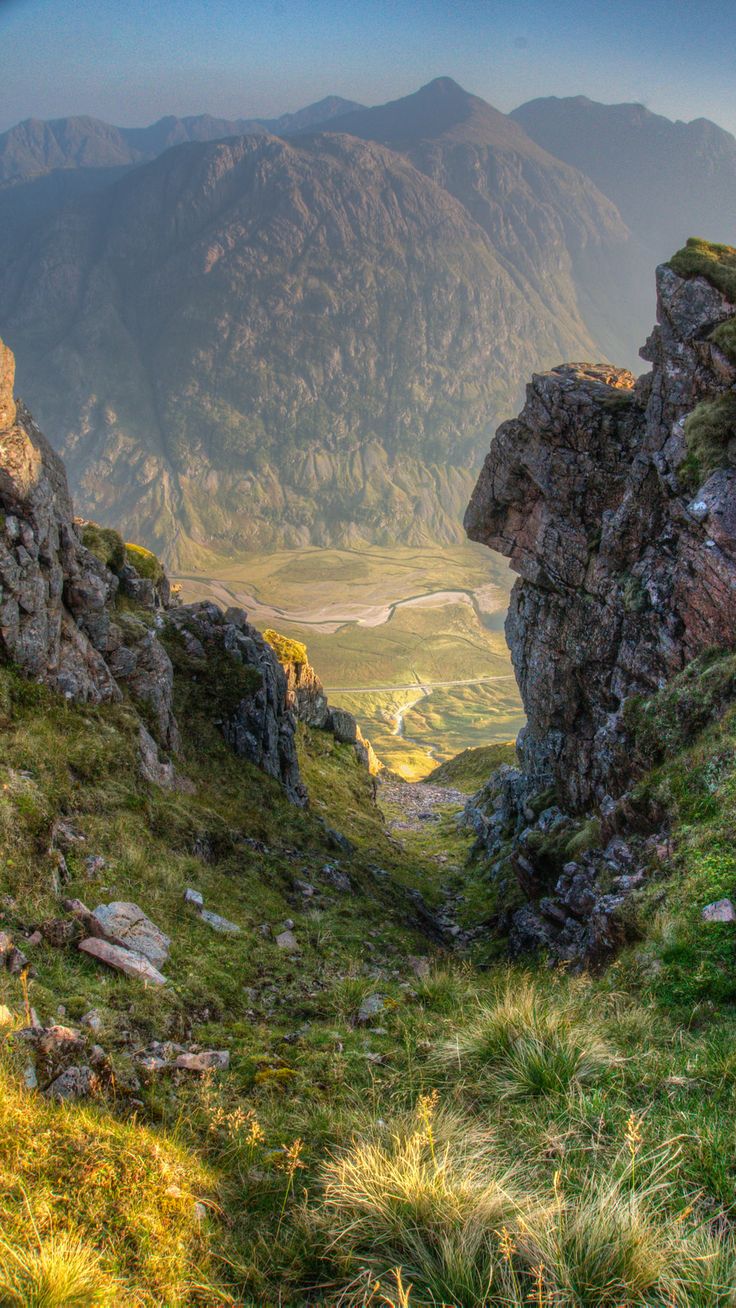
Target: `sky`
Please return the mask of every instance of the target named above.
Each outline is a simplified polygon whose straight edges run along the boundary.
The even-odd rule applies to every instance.
[[[736,0],[230,0],[0,0],[0,131],[25,118],[88,114],[121,125],[144,125],[164,115],[207,113],[230,118],[276,116],[333,93],[373,105],[408,93],[435,77],[447,75],[505,112],[534,96],[583,94],[603,102],[636,101],[671,118],[708,117],[736,133]]]

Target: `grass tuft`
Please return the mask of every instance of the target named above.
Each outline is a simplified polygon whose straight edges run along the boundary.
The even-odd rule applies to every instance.
[[[18,1248],[0,1236],[0,1302],[8,1308],[95,1308],[120,1303],[120,1286],[102,1271],[98,1255],[78,1236],[64,1233],[50,1236],[44,1240],[39,1240],[36,1248]]]
[[[504,1098],[566,1094],[575,1087],[602,1079],[616,1066],[617,1057],[590,1017],[579,1016],[571,1003],[546,993],[529,979],[518,981],[510,978],[493,1005],[483,1008],[475,1019],[452,1039],[441,1044],[436,1055],[440,1064],[465,1075],[475,1089],[498,1094]]]

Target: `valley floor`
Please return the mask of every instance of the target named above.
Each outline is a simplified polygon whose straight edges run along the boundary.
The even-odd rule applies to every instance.
[[[176,577],[186,602],[209,597],[222,606],[239,605],[248,611],[250,620],[262,628],[273,627],[307,644],[310,660],[326,686],[331,702],[353,713],[384,765],[410,780],[427,775],[435,765],[469,746],[514,739],[524,720],[502,630],[511,580],[506,563],[481,547],[468,545],[386,549],[281,551],[234,560],[213,560],[206,573]]]

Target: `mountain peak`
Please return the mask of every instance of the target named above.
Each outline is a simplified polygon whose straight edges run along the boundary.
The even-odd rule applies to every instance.
[[[332,118],[324,130],[349,134],[377,142],[401,150],[409,150],[421,142],[445,138],[505,145],[519,149],[535,149],[520,126],[479,97],[467,91],[450,77],[441,76],[426,84],[413,93],[382,105]]]

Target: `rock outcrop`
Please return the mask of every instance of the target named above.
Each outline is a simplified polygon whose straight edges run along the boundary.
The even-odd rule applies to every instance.
[[[283,641],[281,646],[288,651],[279,655],[287,685],[287,704],[298,720],[314,728],[329,731],[340,744],[352,744],[359,762],[374,776],[380,772],[382,767],[369,740],[363,736],[362,731],[353,714],[346,710],[329,705],[321,680],[306,658],[306,650],[303,646],[304,659],[289,656],[288,649],[294,642]]]
[[[502,425],[488,455],[465,517],[467,535],[508,556],[520,578],[513,590],[506,631],[529,722],[518,741],[524,772],[541,784],[553,782],[565,804],[576,811],[626,787],[630,766],[621,710],[631,694],[654,692],[704,648],[732,645],[736,626],[736,507],[733,468],[719,468],[695,491],[680,478],[687,450],[683,423],[700,402],[736,390],[736,368],[709,338],[715,327],[736,315],[736,307],[702,277],[684,281],[665,265],[657,273],[659,322],[642,353],[655,364],[652,372],[635,382],[631,374],[608,366],[570,365],[533,377],[520,418]]]
[[[503,832],[516,828],[514,869],[526,895],[542,905],[537,942],[559,941],[571,916],[586,931],[600,906],[603,862],[591,848],[580,862],[570,861],[549,898],[550,844],[572,816],[598,813],[608,820],[635,776],[625,707],[632,696],[653,694],[706,648],[733,646],[736,629],[736,513],[734,453],[736,426],[727,418],[704,463],[695,453],[689,416],[699,407],[736,403],[736,362],[718,326],[735,319],[736,307],[704,277],[681,278],[667,264],[657,269],[658,324],[641,354],[655,366],[636,382],[630,373],[607,366],[570,365],[533,377],[521,416],[499,428],[465,516],[467,535],[508,556],[518,575],[505,628],[528,720],[518,742],[521,770],[499,779],[487,805],[477,804],[472,819],[492,857],[498,853]],[[517,936],[530,940],[536,932],[527,907],[517,919]],[[630,859],[607,861],[607,876],[631,877]],[[604,938],[613,943],[609,912]],[[588,939],[578,952],[591,952]]]
[[[295,740],[296,718],[288,701],[286,676],[272,648],[248,621],[244,610],[230,608],[224,613],[212,602],[205,601],[177,608],[168,618],[185,647],[191,673],[217,677],[216,695],[220,729],[234,752],[282,782],[290,798],[297,804],[306,804],[306,790],[300,777]]]
[[[125,545],[116,532],[74,519],[64,465],[13,393],[14,362],[12,353],[0,341],[0,659],[14,663],[24,675],[51,687],[71,700],[98,703],[128,699],[140,712],[140,770],[145,779],[167,786],[179,784],[172,762],[160,759],[159,749],[176,754],[181,739],[174,709],[174,668],[166,646],[166,630],[172,628],[190,653],[197,671],[205,670],[212,693],[209,708],[232,749],[281,782],[294,803],[307,802],[296,755],[295,719],[287,701],[287,680],[273,651],[238,609],[224,615],[214,605],[175,606],[169,584],[154,555]]]

